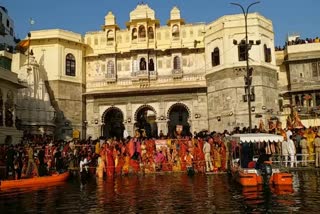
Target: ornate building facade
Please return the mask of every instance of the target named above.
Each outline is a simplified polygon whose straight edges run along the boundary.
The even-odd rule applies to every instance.
[[[17,130],[15,117],[16,115],[16,109],[18,89],[21,89],[27,87],[18,81],[17,74],[0,66],[0,144],[4,144],[19,143],[23,134],[22,131]],[[0,59],[2,58],[11,59],[12,54],[5,51],[0,51]]]
[[[248,127],[248,105],[245,99],[244,77],[246,73],[246,55],[242,46],[245,36],[244,15],[232,15],[224,16],[210,23],[186,24],[177,7],[173,7],[166,25],[161,25],[153,10],[147,4],[140,4],[131,13],[125,29],[120,29],[112,12],[107,13],[101,31],[87,32],[84,36],[60,29],[32,31],[30,47],[33,51],[35,59],[40,63],[39,71],[45,73],[51,103],[55,110],[57,127],[61,127],[57,133],[58,137],[69,135],[76,129],[81,131],[83,137],[91,136],[95,138],[102,135],[108,137],[121,136],[125,129],[132,136],[136,127],[144,128],[149,136],[157,135],[161,131],[165,134],[174,135],[177,125],[182,128],[184,133],[206,130],[214,131],[232,130],[235,126]],[[248,34],[250,45],[249,65],[253,72],[252,107],[251,111],[260,117],[253,117],[253,125],[258,125],[260,120],[267,121],[269,115],[265,113],[264,106],[278,111],[277,69],[274,55],[274,36],[272,22],[259,14],[253,13],[248,15]],[[20,53],[14,63],[15,70],[19,70],[26,59]],[[240,41],[235,46],[234,40]]]
[[[320,121],[319,117],[320,113],[320,45],[319,41],[317,42],[288,45],[282,50],[276,51],[277,66],[279,67],[278,76],[278,85],[280,96],[281,119],[285,125],[287,118],[293,112],[297,112],[300,116],[301,121],[305,127],[314,126],[320,126]],[[296,37],[289,37],[288,41],[299,39],[297,35]]]
[[[0,144],[7,143],[5,144],[15,143],[19,143],[22,136],[22,131],[17,130],[16,123],[16,112],[17,98],[18,90],[27,87],[18,80],[17,74],[11,71],[12,54],[15,43],[14,27],[14,23],[5,7],[0,6]]]

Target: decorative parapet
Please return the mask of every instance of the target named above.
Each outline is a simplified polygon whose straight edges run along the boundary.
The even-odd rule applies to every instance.
[[[156,80],[157,78],[157,72],[155,71],[151,71],[150,70],[149,75],[150,80]]]
[[[174,79],[178,79],[183,77],[183,70],[181,69],[173,69],[172,72],[172,76]]]
[[[116,74],[107,74],[105,76],[106,80],[107,81],[105,82],[112,83],[116,82]]]
[[[157,73],[156,71],[140,70],[141,71],[133,72],[131,73],[132,81],[151,80],[156,80],[157,78]]]

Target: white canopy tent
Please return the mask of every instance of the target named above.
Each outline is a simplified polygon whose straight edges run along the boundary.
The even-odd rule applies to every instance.
[[[283,136],[279,135],[263,133],[251,133],[249,134],[235,134],[231,136],[230,135],[231,139],[235,140],[241,144],[242,143],[248,143],[269,142],[281,142],[284,140]]]

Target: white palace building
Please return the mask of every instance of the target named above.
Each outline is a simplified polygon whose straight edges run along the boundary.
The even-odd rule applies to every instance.
[[[31,54],[17,53],[12,56],[12,71],[18,73],[18,78],[29,85],[29,89],[19,90],[16,110],[23,127],[31,132],[54,133],[60,139],[78,132],[80,138],[105,136],[110,137],[122,135],[124,128],[132,136],[136,127],[143,127],[150,136],[155,136],[161,131],[165,134],[172,135],[177,125],[181,125],[184,132],[198,132],[204,130],[215,131],[232,130],[235,126],[248,127],[248,104],[244,98],[245,93],[244,80],[246,73],[246,54],[241,44],[245,37],[245,24],[243,14],[227,15],[208,23],[186,23],[177,7],[173,7],[166,25],[161,25],[154,11],[146,4],[139,4],[130,14],[125,29],[120,29],[112,12],[107,12],[100,31],[88,32],[84,35],[60,29],[50,29],[31,32],[30,43]],[[281,115],[279,104],[278,75],[280,71],[276,63],[273,26],[272,21],[257,13],[249,13],[248,18],[248,36],[250,45],[249,58],[250,67],[253,71],[252,88],[252,126],[259,125],[260,119],[267,125],[267,120],[274,114]],[[28,96],[42,100],[35,104]]]

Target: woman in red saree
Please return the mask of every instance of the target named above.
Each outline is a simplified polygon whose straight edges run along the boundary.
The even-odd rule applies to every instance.
[[[205,161],[204,154],[202,149],[203,147],[201,142],[195,139],[194,140],[194,146],[195,144],[194,151],[194,165],[197,172],[204,172],[205,170]]]
[[[178,147],[180,147],[179,154],[181,166],[181,170],[184,171],[186,171],[187,167],[186,166],[186,161],[184,159],[185,155],[186,157],[188,147],[187,144],[186,140],[184,139],[179,139],[178,142],[180,146]]]
[[[124,166],[125,162],[125,159],[123,155],[119,152],[118,153],[118,163],[115,169],[115,171],[116,175],[120,175],[122,174],[122,170]]]
[[[106,157],[106,173],[108,177],[112,177],[114,174],[115,169],[115,165],[113,155],[113,147],[109,146],[108,142],[106,145],[105,151]]]

